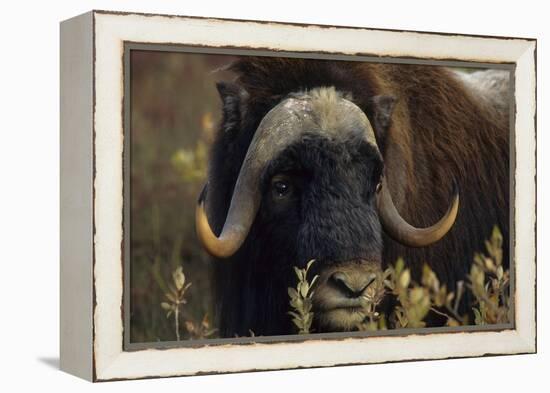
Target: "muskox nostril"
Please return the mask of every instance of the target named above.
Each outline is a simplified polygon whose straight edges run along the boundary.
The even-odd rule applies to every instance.
[[[367,281],[363,287],[360,291],[361,293],[365,292],[366,289],[376,280],[376,276],[375,274],[371,274],[368,278]]]
[[[363,292],[370,284],[370,282],[365,286],[358,286],[353,283],[345,273],[341,272],[336,272],[331,275],[329,280],[335,288],[348,298],[357,298],[361,296]]]

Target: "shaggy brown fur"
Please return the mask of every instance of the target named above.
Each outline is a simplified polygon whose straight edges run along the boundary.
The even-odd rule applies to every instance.
[[[384,170],[395,205],[403,217],[414,226],[421,227],[432,225],[444,214],[450,201],[453,179],[458,183],[460,194],[460,207],[455,225],[441,241],[424,248],[407,248],[384,236],[383,265],[393,264],[398,257],[403,257],[413,273],[413,278],[419,279],[423,264],[427,261],[443,283],[454,289],[457,281],[464,280],[470,268],[474,253],[484,250],[484,240],[488,238],[494,225],[499,225],[504,237],[505,260],[508,264],[509,194],[509,118],[479,98],[450,69],[434,66],[271,58],[267,57],[244,57],[229,68],[237,74],[236,85],[220,86],[222,95],[242,98],[233,103],[240,106],[240,111],[229,112],[232,102],[225,102],[223,128],[214,147],[211,174],[220,181],[212,186],[214,211],[213,227],[219,231],[223,223],[234,184],[248,145],[260,121],[269,110],[289,94],[322,86],[332,87],[351,98],[366,114],[374,126],[377,142],[384,159]],[[393,96],[396,100],[391,119],[385,119],[374,113],[374,96]],[[220,267],[223,288],[233,285],[229,264]],[[381,132],[380,124],[391,120],[387,133]],[[232,319],[229,311],[221,314],[223,318]],[[237,89],[228,92],[222,89]]]

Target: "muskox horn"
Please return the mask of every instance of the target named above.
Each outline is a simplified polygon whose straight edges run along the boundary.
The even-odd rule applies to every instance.
[[[405,245],[412,247],[423,247],[434,243],[441,239],[452,227],[457,216],[459,203],[459,193],[457,184],[453,180],[453,200],[444,216],[435,224],[426,228],[417,228],[412,226],[403,219],[398,212],[392,200],[385,178],[383,178],[377,189],[376,200],[381,223],[386,233],[395,240]]]
[[[244,190],[239,198],[233,197],[229,213],[219,238],[214,234],[209,224],[204,205],[204,200],[199,202],[196,209],[196,229],[199,239],[206,250],[212,255],[221,258],[226,258],[234,254],[242,245],[247,236],[257,211],[258,203],[254,201],[257,197],[251,193],[246,194]],[[251,204],[246,206],[247,202]]]
[[[348,138],[353,135],[375,145],[375,137],[371,126],[366,116],[359,107],[343,97],[332,88],[320,88],[301,94],[297,94],[286,99],[270,110],[261,121],[252,139],[240,170],[235,186],[226,219],[220,234],[216,237],[209,224],[203,202],[199,202],[196,212],[196,226],[198,238],[209,253],[220,258],[227,258],[236,252],[242,245],[247,237],[261,203],[260,180],[266,165],[281,153],[286,147],[302,138],[305,133],[312,132],[331,138]],[[206,202],[208,205],[208,193],[206,193]]]
[[[296,115],[295,100],[290,99],[282,102],[269,111],[260,123],[252,139],[240,170],[235,186],[225,222],[219,236],[215,235],[209,224],[204,206],[204,201],[200,201],[196,209],[196,228],[198,237],[205,249],[212,255],[219,258],[226,258],[234,254],[243,244],[253,223],[261,202],[260,185],[260,178],[263,170],[267,164],[271,160],[284,148],[295,139],[298,134],[295,130],[300,130],[301,116]],[[208,199],[208,192],[205,198]]]

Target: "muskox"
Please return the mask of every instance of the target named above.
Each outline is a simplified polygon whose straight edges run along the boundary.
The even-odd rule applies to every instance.
[[[314,273],[319,275],[314,298],[314,332],[352,330],[358,323],[357,301],[381,270],[402,256],[417,281],[426,262],[450,290],[467,277],[475,252],[481,251],[495,224],[504,236],[504,260],[508,262],[509,182],[509,129],[507,77],[503,72],[483,71],[464,77],[447,68],[434,66],[255,57],[243,57],[228,66],[237,79],[217,84],[223,105],[223,118],[210,155],[208,179],[197,208],[197,235],[215,260],[218,316],[221,336],[280,335],[294,332],[288,312],[287,288],[295,285],[293,266],[302,266],[315,258]],[[469,299],[465,296],[461,310],[467,312]]]

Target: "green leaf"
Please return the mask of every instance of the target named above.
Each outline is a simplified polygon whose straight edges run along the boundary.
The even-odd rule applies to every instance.
[[[305,282],[301,282],[298,286],[300,294],[302,297],[303,298],[307,298],[307,296],[309,289],[309,285],[306,280]]]
[[[297,277],[299,281],[302,281],[303,280],[302,275],[302,270],[296,267],[294,267],[294,270]]]
[[[180,266],[176,268],[172,274],[174,283],[178,291],[182,289],[184,287],[185,283],[185,276],[183,272],[183,270],[181,266]]]
[[[475,316],[474,321],[476,325],[482,325],[484,324],[482,316],[480,312],[477,308],[473,308],[474,316]]]
[[[304,327],[307,329],[305,330],[309,330],[310,327],[312,323],[312,314],[309,313],[304,316],[303,321]]]
[[[494,226],[492,234],[492,240],[494,244],[500,248],[502,247],[503,239],[502,233],[498,227],[499,226]]]
[[[498,280],[502,280],[504,273],[504,271],[502,265],[499,265],[496,271],[496,273]]]
[[[303,323],[301,319],[297,318],[293,318],[292,320],[295,325],[300,329],[303,329]]]
[[[296,289],[289,287],[288,290],[288,294],[291,299],[294,299],[299,297],[299,295]]]
[[[404,268],[404,262],[403,258],[400,257],[396,262],[395,271],[396,276],[399,276]]]
[[[296,310],[302,305],[300,304],[302,303],[298,304],[299,300],[298,298],[293,298],[295,299],[291,299],[289,303],[292,308]]]
[[[407,268],[406,271],[405,269],[401,275],[400,275],[398,283],[399,283],[400,287],[404,289],[407,288],[410,282],[410,277],[411,279],[410,272]]]
[[[310,269],[311,265],[315,262],[315,259],[313,259],[309,261],[306,266],[306,272]]]
[[[315,283],[319,277],[317,274],[316,276],[314,276],[310,283],[310,287],[313,287]]]
[[[490,271],[494,271],[495,269],[495,265],[492,259],[490,258],[485,258],[484,262],[485,266],[486,269]]]

